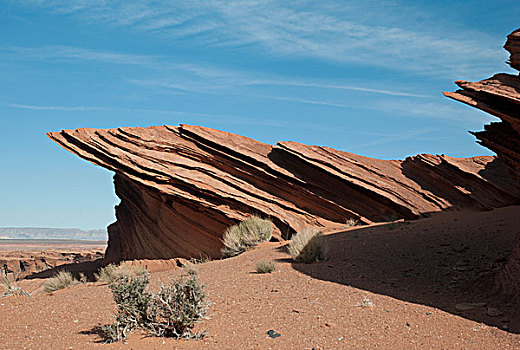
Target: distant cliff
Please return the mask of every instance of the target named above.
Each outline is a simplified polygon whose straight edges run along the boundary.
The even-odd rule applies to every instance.
[[[21,228],[17,227],[15,228],[0,228],[0,239],[61,239],[84,240],[98,240],[107,241],[107,230],[92,230],[86,231],[78,229],[60,228]]]

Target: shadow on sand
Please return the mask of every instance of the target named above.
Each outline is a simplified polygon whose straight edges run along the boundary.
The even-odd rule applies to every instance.
[[[520,306],[514,304],[506,298],[499,298],[492,290],[493,275],[503,266],[514,244],[518,228],[514,229],[516,220],[507,220],[498,215],[492,216],[488,213],[464,213],[459,212],[437,214],[430,218],[416,221],[359,228],[324,236],[329,248],[329,260],[311,264],[293,263],[293,268],[314,278],[351,286],[404,301],[431,306],[462,317],[505,329],[515,333],[520,333]],[[456,305],[463,303],[486,303],[486,306],[476,307],[472,310],[461,312],[456,311]],[[518,207],[511,207],[499,212],[510,217],[519,214]],[[488,307],[499,309],[502,315],[492,317],[488,315]]]
[[[42,279],[51,277],[57,274],[58,272],[63,271],[71,272],[73,276],[78,280],[81,272],[86,276],[88,281],[95,281],[94,275],[99,269],[102,265],[103,258],[95,260],[86,262],[65,264],[49,269],[26,276],[24,279]]]

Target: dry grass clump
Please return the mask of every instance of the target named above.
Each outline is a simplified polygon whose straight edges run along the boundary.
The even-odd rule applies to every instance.
[[[208,304],[204,302],[205,295],[202,286],[195,275],[184,276],[178,279],[172,279],[170,284],[161,285],[157,293],[146,291],[150,280],[147,272],[141,275],[122,275],[110,285],[118,311],[115,323],[100,327],[97,332],[108,342],[113,342],[125,339],[131,331],[140,328],[155,336],[182,338],[201,338],[204,334],[191,332],[195,323],[205,316]]]
[[[288,249],[291,256],[295,261],[300,262],[311,263],[315,261],[326,260],[327,249],[326,242],[323,237],[321,231],[315,228],[304,227],[304,229],[293,235],[289,244]]]
[[[256,264],[256,272],[260,274],[266,273],[270,273],[274,271],[275,271],[275,262],[273,261],[258,261]]]
[[[94,274],[95,279],[100,282],[109,283],[113,282],[116,278],[116,276],[117,266],[113,264],[109,264],[99,269],[99,272]]]
[[[210,261],[209,257],[205,256],[201,256],[200,258],[191,258],[185,262],[183,268],[187,275],[197,275],[199,269],[198,265],[201,264],[205,263]]]
[[[267,219],[262,219],[256,216],[252,216],[239,224],[229,227],[225,232],[222,241],[225,247],[221,251],[224,256],[236,256],[254,247],[260,243],[271,239],[273,229],[273,225],[271,221]]]
[[[3,275],[4,280],[5,281],[0,284],[4,287],[4,291],[0,296],[0,297],[11,296],[15,295],[31,297],[30,293],[24,291],[21,287],[17,286],[15,281],[10,280],[6,269],[4,269],[4,277]]]
[[[99,272],[94,274],[97,281],[103,282],[109,284],[114,282],[122,276],[130,275],[141,276],[147,273],[146,269],[140,265],[133,265],[126,263],[122,263],[118,265],[110,264],[100,269]]]
[[[189,261],[187,261],[183,268],[187,275],[197,275],[198,273],[198,267],[196,263],[193,263]]]
[[[88,279],[86,275],[82,272],[80,272],[79,275],[79,282],[83,284],[87,283],[88,281]]]
[[[44,291],[51,293],[58,290],[66,288],[79,282],[73,277],[73,276],[70,272],[64,271],[60,271],[53,277],[46,280],[43,286]]]
[[[352,218],[350,218],[346,220],[344,228],[346,229],[360,225],[359,224],[359,223],[356,219]]]
[[[365,308],[370,308],[375,307],[375,304],[368,298],[364,298],[362,302],[357,304],[356,306],[358,307]]]

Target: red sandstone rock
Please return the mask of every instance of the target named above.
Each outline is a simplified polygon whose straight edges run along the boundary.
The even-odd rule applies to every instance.
[[[501,119],[501,122],[497,122],[486,125],[483,131],[473,133],[481,144],[497,153],[499,159],[503,160],[517,177],[513,180],[515,184],[520,183],[520,76],[508,74],[497,74],[492,77],[478,82],[457,81],[456,84],[462,89],[455,92],[444,92],[446,96],[487,112]],[[498,275],[497,282],[500,289],[516,298],[520,298],[520,241],[503,271]],[[520,28],[509,35],[504,48],[511,53],[509,63],[512,68],[520,70]]]
[[[253,214],[271,218],[276,228],[274,238],[283,239],[307,225],[328,229],[342,228],[349,218],[366,223],[404,218],[411,219],[448,209],[490,209],[515,203],[520,197],[520,185],[512,181],[505,165],[494,157],[479,157],[460,159],[444,156],[420,155],[401,161],[386,161],[359,156],[325,147],[309,146],[293,142],[281,142],[273,146],[241,136],[204,127],[181,125],[180,127],[164,126],[144,128],[122,128],[105,130],[81,129],[49,133],[49,137],[81,157],[115,172],[114,181],[116,193],[122,200],[116,207],[117,222],[109,226],[109,241],[104,263],[130,259],[167,259],[177,257],[220,257],[221,236],[226,228]]]
[[[520,70],[520,28],[508,35],[508,39],[504,47],[510,54],[510,58],[509,63],[511,67],[517,70]]]

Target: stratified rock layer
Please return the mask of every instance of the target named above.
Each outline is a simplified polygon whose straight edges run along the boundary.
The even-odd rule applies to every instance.
[[[520,28],[511,33],[507,38],[508,38],[504,47],[510,54],[510,58],[508,63],[509,63],[511,67],[517,70],[520,70]]]
[[[483,131],[473,133],[482,145],[496,152],[499,158],[505,162],[516,176],[515,183],[520,183],[520,79],[519,75],[503,74],[497,74],[492,77],[478,82],[456,81],[456,83],[461,89],[454,92],[444,92],[446,96],[487,112],[501,119],[501,122],[497,122],[486,125]],[[520,241],[504,269],[497,279],[498,286],[504,291],[520,299]],[[504,48],[510,52],[509,64],[513,69],[520,70],[520,28],[509,35]]]
[[[349,218],[360,222],[385,221],[403,218],[410,219],[449,209],[470,209],[485,210],[517,203],[520,197],[520,185],[512,179],[505,164],[494,157],[478,157],[462,159],[424,154],[408,158],[403,161],[373,159],[324,147],[305,145],[293,142],[281,142],[273,146],[241,136],[204,127],[182,125],[141,128],[121,128],[104,130],[80,129],[49,133],[50,137],[65,148],[85,159],[115,172],[114,181],[116,193],[122,201],[116,208],[117,222],[109,226],[109,241],[104,263],[130,259],[167,259],[175,257],[220,257],[222,235],[226,228],[254,214],[271,218],[275,226],[274,239],[285,239],[304,226],[313,226],[325,229],[341,228]]]

